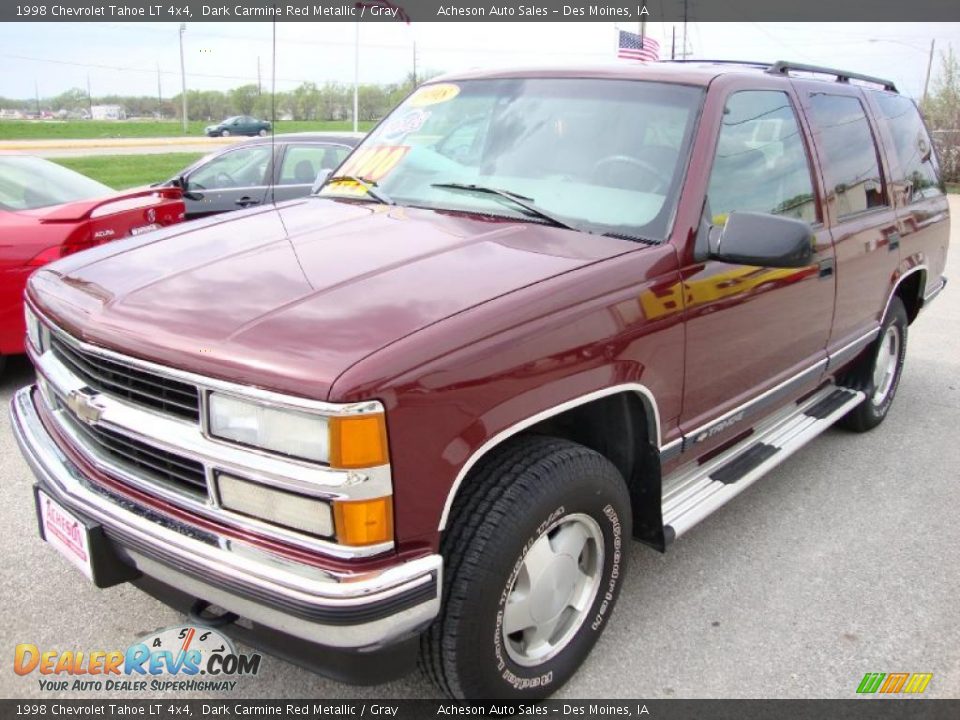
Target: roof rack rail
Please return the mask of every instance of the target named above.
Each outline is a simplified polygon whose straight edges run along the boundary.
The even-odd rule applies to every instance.
[[[782,61],[778,61],[767,67],[766,73],[788,75],[790,71],[797,71],[831,75],[835,76],[837,82],[846,83],[853,79],[879,85],[891,92],[898,92],[893,81],[862,74],[813,65]]]
[[[744,66],[765,69],[770,67],[770,63],[759,61],[747,61],[720,59],[685,59],[666,59],[660,60],[660,62],[671,63],[691,63],[710,64],[733,65]]]

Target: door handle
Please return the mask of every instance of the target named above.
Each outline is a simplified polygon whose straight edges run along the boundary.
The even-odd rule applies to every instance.
[[[254,205],[259,204],[259,200],[257,200],[248,196],[244,196],[236,200],[235,204],[241,207],[246,207]]]
[[[819,270],[818,274],[820,278],[827,278],[832,277],[835,265],[835,261],[833,257],[831,257],[820,261],[818,264]]]

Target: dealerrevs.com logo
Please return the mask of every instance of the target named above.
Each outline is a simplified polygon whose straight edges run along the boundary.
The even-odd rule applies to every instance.
[[[260,668],[261,657],[258,653],[242,654],[237,652],[231,640],[212,628],[189,625],[166,628],[144,637],[124,650],[44,650],[34,644],[22,643],[15,647],[14,670],[20,676],[36,676],[41,691],[54,691],[233,691],[238,683],[237,677],[256,675]]]

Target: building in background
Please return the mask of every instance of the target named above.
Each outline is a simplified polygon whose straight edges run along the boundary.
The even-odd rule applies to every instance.
[[[122,120],[126,119],[126,112],[122,105],[93,105],[91,108],[91,116],[93,120]]]

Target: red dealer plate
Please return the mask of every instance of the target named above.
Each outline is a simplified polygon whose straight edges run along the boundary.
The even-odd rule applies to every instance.
[[[85,524],[39,489],[36,494],[42,534],[47,543],[55,548],[92,581],[93,573],[91,560],[89,532]]]

